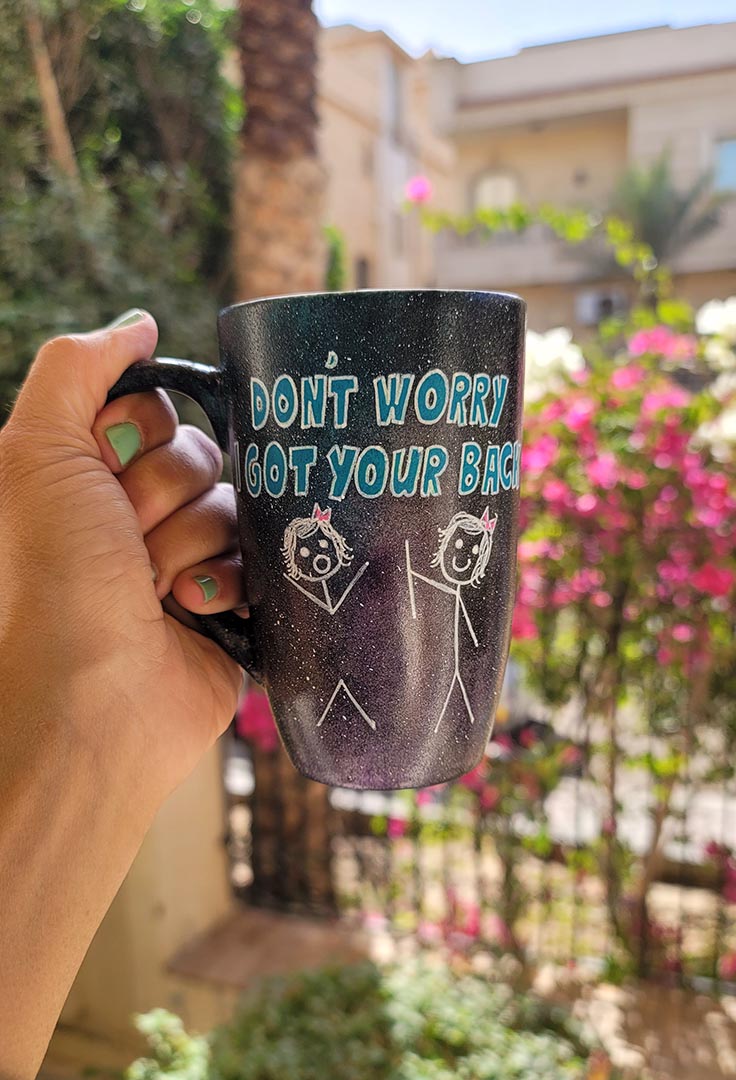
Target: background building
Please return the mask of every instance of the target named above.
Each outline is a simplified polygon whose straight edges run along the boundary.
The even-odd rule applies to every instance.
[[[415,61],[384,32],[364,32],[348,25],[322,31],[319,81],[322,159],[329,173],[326,220],[342,229],[347,245],[347,288],[403,287],[434,282],[435,264],[432,239],[404,210],[404,185],[409,177],[420,172],[432,177],[440,200],[450,199],[455,156],[451,142],[435,133],[431,110],[434,61],[429,54]]]
[[[578,328],[595,322],[601,313],[626,302],[626,278],[603,277],[592,261],[574,254],[542,228],[488,240],[450,235],[429,238],[401,214],[404,181],[414,173],[426,173],[435,185],[434,206],[462,213],[483,205],[506,206],[516,201],[604,210],[619,177],[633,164],[645,165],[668,150],[675,184],[686,190],[705,170],[712,170],[715,190],[736,194],[736,23],[678,29],[662,27],[522,49],[514,56],[467,64],[426,54],[415,61],[384,34],[344,26],[322,31],[322,135],[325,161],[330,171],[327,217],[345,232],[350,262],[349,286],[418,284],[458,288],[503,288],[521,292],[530,303],[530,324],[540,330],[562,324]],[[720,227],[685,251],[674,261],[678,292],[695,303],[736,292],[736,199],[724,204]]]

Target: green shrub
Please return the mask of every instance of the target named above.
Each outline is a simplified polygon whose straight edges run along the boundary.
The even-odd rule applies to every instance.
[[[191,1047],[182,1042],[182,1028],[171,1015],[160,1010],[138,1021],[153,1050],[153,1057],[133,1063],[125,1080],[150,1080],[175,1075],[191,1080],[331,1080],[573,1080],[584,1077],[590,1046],[569,1016],[532,997],[474,975],[455,976],[448,970],[418,962],[383,971],[370,964],[268,980],[245,998],[233,1021],[213,1033],[203,1056],[203,1040],[191,1039]]]
[[[0,126],[4,135],[0,159],[0,425],[38,345],[54,334],[100,326],[131,306],[146,306],[156,315],[161,332],[160,351],[212,362],[217,356],[215,320],[217,309],[230,299],[229,217],[230,171],[242,109],[239,92],[224,78],[222,70],[233,13],[214,0],[198,0],[195,12],[186,0],[73,0],[45,0],[39,9],[80,174],[79,184],[60,174],[49,155],[40,100],[24,27],[23,6],[0,0]]]

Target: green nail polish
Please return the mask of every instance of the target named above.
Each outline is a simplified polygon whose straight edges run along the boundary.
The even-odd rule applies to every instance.
[[[142,443],[140,431],[135,424],[128,422],[110,426],[105,432],[106,437],[117,457],[121,466],[126,466],[140,449]]]
[[[144,313],[139,309],[129,309],[107,325],[107,329],[117,329],[135,324],[141,321],[144,317]]]
[[[218,589],[216,581],[210,576],[201,575],[194,577],[194,581],[200,586],[203,594],[204,602],[208,603],[217,595]]]

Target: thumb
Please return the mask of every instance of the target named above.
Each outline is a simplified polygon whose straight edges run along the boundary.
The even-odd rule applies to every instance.
[[[149,359],[156,345],[158,333],[155,321],[149,313],[136,309],[126,313],[107,327],[92,332],[57,337],[43,345],[31,367],[17,399],[14,414],[24,425],[41,423],[46,431],[74,427],[90,431],[98,413],[105,405],[108,392],[127,368],[138,359]]]

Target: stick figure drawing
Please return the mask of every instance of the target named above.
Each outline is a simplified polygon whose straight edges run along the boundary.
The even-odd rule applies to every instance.
[[[365,562],[353,576],[337,600],[333,599],[328,582],[341,570],[349,566],[353,558],[352,551],[345,539],[331,523],[331,508],[323,510],[315,503],[311,517],[294,518],[286,527],[282,547],[282,553],[286,567],[285,577],[296,589],[331,616],[336,614],[357,582],[365,572],[369,564]],[[343,679],[341,677],[316,726],[322,725],[341,689],[343,690],[367,724],[375,731],[376,724],[359,704]],[[321,587],[322,597],[311,591],[309,586]]]
[[[478,640],[462,596],[462,589],[469,585],[477,589],[485,575],[492,548],[493,535],[499,515],[490,518],[487,507],[480,518],[463,511],[454,515],[446,527],[439,529],[439,546],[431,562],[431,566],[438,566],[445,581],[433,580],[411,569],[409,541],[405,540],[407,574],[412,617],[417,618],[414,584],[414,578],[454,597],[454,672],[446,698],[435,728],[435,733],[439,728],[448,706],[455,684],[459,685],[471,724],[475,719],[467,691],[460,672],[460,618],[462,614],[474,645],[478,647]]]

